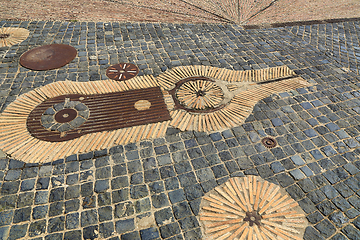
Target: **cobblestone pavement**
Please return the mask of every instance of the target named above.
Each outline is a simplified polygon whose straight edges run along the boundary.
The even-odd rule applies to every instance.
[[[288,27],[289,30],[303,39],[305,42],[317,47],[317,49],[321,51],[327,55],[331,58],[342,64],[346,68],[358,74],[360,70],[359,65],[360,60],[359,45],[359,38],[358,38],[360,29],[359,28],[358,22],[344,22],[328,24],[320,24],[304,26],[300,26]]]
[[[169,128],[164,138],[154,139],[98,151],[78,154],[46,164],[32,164],[14,160],[9,156],[0,160],[1,193],[0,202],[0,235],[2,239],[143,239],[201,239],[202,235],[198,218],[200,202],[205,194],[232,177],[255,175],[281,186],[303,209],[310,224],[305,231],[304,239],[318,240],[323,239],[360,239],[360,89],[357,61],[349,57],[347,63],[341,56],[359,55],[359,41],[358,22],[329,24],[333,34],[323,37],[323,25],[266,29],[246,30],[236,25],[208,24],[181,24],[74,22],[0,21],[0,27],[9,26],[27,28],[30,32],[29,38],[20,44],[9,47],[1,48],[0,79],[0,102],[2,111],[21,94],[53,82],[66,80],[82,82],[107,79],[105,71],[108,66],[121,62],[131,62],[140,67],[140,75],[152,74],[156,76],[170,68],[183,65],[207,65],[237,70],[247,70],[286,65],[314,86],[272,95],[257,103],[252,113],[243,125],[227,130],[209,133],[195,132],[181,132],[177,129]],[[78,50],[78,56],[69,64],[57,70],[35,72],[19,66],[19,56],[29,49],[49,43],[70,44]],[[266,135],[276,139],[279,145],[274,148],[265,148],[260,141]]]

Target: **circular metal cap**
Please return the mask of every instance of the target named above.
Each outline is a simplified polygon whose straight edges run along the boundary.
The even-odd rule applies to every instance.
[[[106,75],[111,79],[119,81],[124,81],[132,78],[136,76],[139,72],[139,70],[137,66],[131,63],[118,63],[120,64],[113,65],[108,68],[106,72]]]
[[[268,137],[266,137],[262,139],[262,142],[264,146],[268,148],[272,148],[276,146],[277,144],[276,140],[272,138]]]
[[[33,70],[39,70],[37,71],[56,69],[66,65],[70,62],[76,57],[77,53],[76,49],[71,46],[63,44],[50,44],[52,45],[47,45],[35,48],[28,51],[23,54],[20,58],[20,64],[24,67]]]
[[[76,118],[77,116],[77,111],[73,109],[69,108],[70,109],[64,109],[56,113],[54,119],[59,123],[64,123],[69,122]]]

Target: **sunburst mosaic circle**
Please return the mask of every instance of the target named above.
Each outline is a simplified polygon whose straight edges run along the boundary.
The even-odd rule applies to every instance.
[[[6,47],[14,45],[19,43],[25,40],[29,35],[29,31],[26,29],[22,28],[4,27],[5,28],[0,28],[0,47]]]
[[[208,80],[198,79],[200,80],[193,80],[184,82],[183,84],[179,86],[175,94],[181,105],[182,105],[186,108],[190,109],[201,110],[218,107],[222,102],[224,98],[224,94],[221,88],[214,83]]]
[[[84,104],[78,101],[67,101],[60,103],[56,104],[49,108],[42,114],[41,119],[41,123],[43,127],[50,131],[65,132],[79,127],[86,122],[89,117],[90,113],[88,107]]]
[[[227,182],[211,191],[203,197],[200,213],[200,220],[205,238],[203,239],[225,239],[229,240],[242,239],[249,239],[247,240],[260,239],[264,240],[273,239],[291,239],[302,240],[305,229],[308,224],[304,213],[296,201],[295,201],[287,194],[285,190],[274,184],[255,176],[249,176],[241,178],[232,178]]]

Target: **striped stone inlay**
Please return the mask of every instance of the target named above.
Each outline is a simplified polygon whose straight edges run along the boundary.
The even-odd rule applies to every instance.
[[[279,239],[302,240],[305,229],[308,224],[303,211],[296,201],[295,201],[287,194],[285,190],[274,184],[255,176],[250,175],[242,178],[236,177],[231,179],[209,192],[203,197],[200,208],[199,219],[205,239],[224,239],[228,240],[243,239],[251,240],[255,239],[266,240],[270,239],[272,240]]]
[[[190,107],[194,110],[201,110],[207,107],[214,107],[219,105],[223,106],[215,111],[206,112],[200,111],[188,111],[173,105],[168,105],[172,119],[170,125],[178,128],[183,131],[190,130],[210,132],[233,127],[238,126],[243,123],[250,114],[258,101],[272,94],[309,86],[311,85],[301,78],[296,76],[294,72],[285,66],[257,70],[237,71],[214,67],[206,66],[180,66],[172,69],[157,77],[159,84],[164,90],[171,91],[177,87],[177,83],[184,81],[188,78],[195,79],[208,78],[212,80],[212,84],[222,91],[216,93],[215,103],[206,104],[199,101],[204,97],[196,95],[200,86],[201,81],[196,82],[190,86],[177,91],[178,95],[175,94],[179,101],[184,103],[185,107]]]
[[[6,47],[14,45],[19,43],[25,40],[29,35],[29,31],[26,29],[22,28],[4,27],[5,28],[0,28],[0,47]]]
[[[13,158],[28,162],[46,162],[66,157],[76,153],[85,153],[91,151],[109,148],[113,146],[135,142],[145,139],[163,137],[165,133],[170,121],[166,121],[143,125],[123,128],[111,131],[105,131],[87,134],[71,140],[60,142],[51,142],[40,140],[32,136],[27,129],[26,125],[28,116],[35,107],[46,100],[62,95],[73,94],[89,95],[94,94],[102,94],[132,90],[154,87],[159,86],[153,76],[139,76],[126,81],[120,82],[111,80],[88,82],[72,82],[68,81],[60,82],[56,82],[31,91],[22,95],[9,105],[0,116],[0,148]],[[169,102],[170,95],[165,92],[164,98],[165,102]]]

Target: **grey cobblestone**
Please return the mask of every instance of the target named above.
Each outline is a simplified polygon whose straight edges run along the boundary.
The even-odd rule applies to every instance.
[[[55,22],[0,21],[0,26],[21,26],[30,29],[30,37],[22,43],[9,48],[0,64],[0,105],[1,111],[21,93],[59,80],[88,81],[107,79],[103,71],[111,64],[121,62],[132,62],[140,67],[139,75],[150,74],[158,75],[167,69],[177,65],[209,64],[213,66],[237,70],[246,70],[286,65],[315,86],[269,96],[256,104],[251,114],[243,125],[232,129],[213,133],[181,132],[177,129],[169,128],[165,137],[94,152],[84,153],[55,161],[51,164],[25,164],[14,159],[0,159],[1,196],[0,201],[0,236],[10,235],[9,239],[21,238],[64,239],[100,238],[105,239],[197,239],[202,236],[197,219],[199,205],[203,195],[231,177],[254,174],[280,185],[300,204],[311,224],[306,230],[304,239],[359,239],[359,184],[360,108],[359,76],[353,73],[359,72],[358,59],[360,52],[358,38],[359,32],[356,23],[340,23],[324,25],[300,26],[275,29],[245,30],[235,25],[194,24]],[[46,43],[71,43],[78,51],[78,55],[72,63],[57,70],[34,72],[18,66],[18,58],[24,51]],[[259,141],[266,136],[274,136],[279,144],[276,148],[267,149]],[[137,227],[138,219],[149,217],[154,212],[154,225],[141,228]],[[113,41],[99,40],[103,32],[115,37]],[[340,38],[337,30],[352,29]],[[171,29],[165,35],[161,31],[166,29]],[[339,51],[343,47],[350,51]]]

